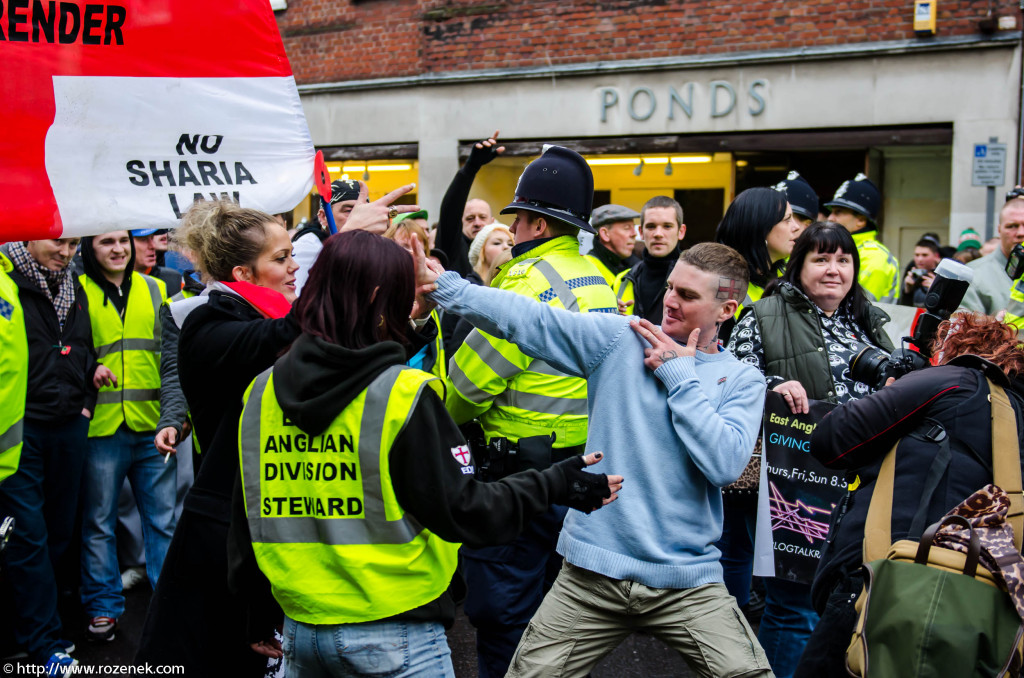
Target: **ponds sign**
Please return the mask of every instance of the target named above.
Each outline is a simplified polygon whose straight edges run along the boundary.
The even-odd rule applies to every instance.
[[[706,86],[693,82],[687,83],[678,89],[672,86],[658,90],[644,86],[625,91],[615,87],[602,87],[597,90],[601,123],[606,123],[617,114],[624,112],[634,121],[642,122],[650,120],[656,116],[672,121],[685,118],[691,120],[696,112],[699,117],[706,111],[711,118],[721,118],[738,111],[744,111],[752,116],[759,116],[766,110],[768,81],[764,79],[756,79],[751,82],[742,93],[738,93],[733,84],[725,80],[710,81]]]

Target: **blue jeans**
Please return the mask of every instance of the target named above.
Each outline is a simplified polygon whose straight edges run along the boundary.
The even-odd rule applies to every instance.
[[[90,438],[83,477],[82,573],[81,584],[82,602],[88,617],[105,616],[117,618],[123,614],[124,607],[115,536],[118,512],[118,499],[125,477],[129,479],[141,515],[147,573],[154,590],[173,534],[175,522],[176,461],[173,457],[166,463],[153,444],[154,432],[135,432],[122,425],[112,436]]]
[[[455,678],[450,652],[442,625],[435,622],[419,622],[383,621],[353,624],[327,625],[309,625],[285,616],[283,649],[288,678],[346,678],[360,676],[386,676],[390,678],[402,678],[416,676]]]
[[[758,639],[764,649],[776,678],[789,678],[793,676],[809,638],[819,619],[811,604],[810,595],[810,585],[774,578],[765,578],[766,594],[765,607],[758,634]]]
[[[58,612],[55,566],[69,547],[73,534],[87,441],[88,419],[78,415],[63,424],[24,422],[22,453],[17,471],[0,485],[0,516],[14,516],[16,524],[5,554],[8,579],[11,586],[15,639],[28,653],[32,661],[43,663],[53,652],[65,650],[58,640],[63,632]]]
[[[722,537],[715,545],[721,552],[720,562],[722,563],[724,582],[729,592],[736,600],[738,606],[742,608],[749,602],[753,565],[757,494],[731,494],[725,493],[723,497],[724,520]]]

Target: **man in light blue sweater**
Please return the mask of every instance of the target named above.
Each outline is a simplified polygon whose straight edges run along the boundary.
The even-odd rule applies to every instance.
[[[569,374],[588,378],[589,451],[605,451],[607,473],[625,476],[625,488],[618,501],[590,515],[570,510],[557,545],[566,563],[520,642],[508,676],[582,676],[634,630],[645,630],[679,651],[701,676],[772,676],[766,657],[724,584],[716,542],[722,534],[722,488],[738,478],[749,459],[761,420],[766,382],[757,370],[740,363],[717,344],[717,327],[733,315],[749,284],[746,263],[738,253],[722,244],[702,243],[684,252],[669,277],[661,328],[642,320],[609,314],[575,314],[498,290],[467,284],[454,272],[438,277],[431,299],[492,335],[515,341],[523,352]],[[434,276],[421,265],[419,283],[431,283]]]

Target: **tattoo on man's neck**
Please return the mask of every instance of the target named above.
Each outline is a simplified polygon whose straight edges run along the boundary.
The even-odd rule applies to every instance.
[[[716,298],[720,300],[739,299],[742,287],[738,280],[726,277],[720,277],[719,287],[716,294]]]

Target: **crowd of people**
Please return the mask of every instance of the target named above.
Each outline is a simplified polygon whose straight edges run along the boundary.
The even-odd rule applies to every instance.
[[[908,506],[893,511],[892,535],[913,537],[920,518],[931,523],[992,479],[987,384],[1003,386],[1018,417],[1024,410],[1024,356],[1012,325],[1014,280],[1006,266],[1024,240],[1024,197],[1007,200],[990,254],[970,228],[952,252],[932,233],[921,238],[905,270],[876,236],[882,194],[864,174],[849,180],[823,206],[807,179],[794,172],[775,186],[745,189],[728,205],[713,242],[687,243],[683,206],[670,196],[651,196],[639,211],[612,203],[594,208],[594,176],[583,157],[554,145],[526,167],[499,222],[486,201],[470,198],[477,173],[504,151],[495,135],[474,145],[443,199],[435,226],[420,207],[394,204],[412,185],[371,202],[362,181],[337,180],[316,218],[290,231],[273,216],[228,202],[197,202],[169,237],[184,270],[165,265],[166,234],[148,229],[65,239],[6,243],[0,250],[0,394],[0,515],[17,521],[4,552],[4,584],[14,635],[1,644],[61,676],[77,662],[57,605],[61,595],[78,596],[90,642],[116,641],[128,581],[145,577],[154,588],[135,661],[184,667],[187,675],[455,675],[445,635],[460,601],[475,630],[479,676],[585,676],[632,631],[648,633],[675,650],[701,676],[840,676],[855,621],[866,508],[884,451],[906,436],[907,454],[923,461],[897,465],[897,485]],[[837,506],[815,578],[753,577],[758,489],[737,481],[760,468],[762,414],[767,390],[779,394],[793,414],[807,414],[814,400],[836,407],[815,428],[810,453],[828,468],[841,469],[852,488]],[[883,385],[857,380],[851,366],[864,348],[893,351],[884,304],[924,305],[941,259],[970,260],[976,275],[959,313],[941,325],[930,348],[934,365]],[[922,473],[940,438],[914,435],[922,427],[941,427],[953,455],[922,500]],[[328,209],[339,233],[328,234]]]

